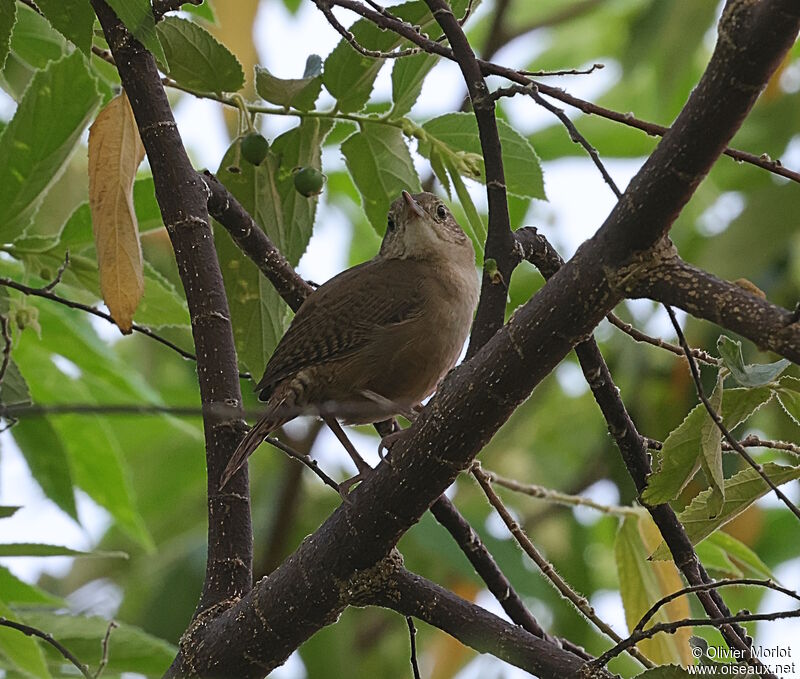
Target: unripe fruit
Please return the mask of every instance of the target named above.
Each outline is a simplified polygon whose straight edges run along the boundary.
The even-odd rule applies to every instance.
[[[253,165],[260,165],[266,157],[269,150],[269,144],[266,138],[258,132],[251,132],[244,137],[241,143],[241,151],[242,155],[246,161]]]
[[[294,174],[294,185],[297,191],[302,195],[308,197],[318,195],[322,190],[325,180],[325,175],[315,168],[309,167],[304,167],[297,170]]]

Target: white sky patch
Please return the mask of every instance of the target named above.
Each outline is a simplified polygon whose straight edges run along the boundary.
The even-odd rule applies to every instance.
[[[607,479],[601,479],[591,485],[582,492],[581,495],[601,504],[608,505],[617,505],[620,500],[619,490],[615,483]],[[601,512],[588,507],[578,506],[573,508],[573,514],[577,522],[583,525],[593,525],[606,515]]]
[[[558,365],[555,372],[556,378],[561,388],[568,397],[576,398],[584,394],[589,388],[584,376],[579,366],[571,361],[567,360]]]

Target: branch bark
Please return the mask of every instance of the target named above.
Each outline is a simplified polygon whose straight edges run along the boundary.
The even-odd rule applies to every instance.
[[[202,403],[208,476],[208,550],[205,583],[195,614],[249,591],[252,583],[252,535],[247,471],[236,476],[223,494],[219,490],[219,480],[228,458],[245,431],[241,411],[242,400],[230,316],[206,207],[208,196],[184,149],[152,55],[133,37],[104,0],[91,0],[98,17],[132,107],[151,168],[161,214],[171,240],[189,308],[196,351],[198,379]]]

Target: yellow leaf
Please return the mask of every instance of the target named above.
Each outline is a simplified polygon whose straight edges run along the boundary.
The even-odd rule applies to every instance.
[[[143,293],[143,264],[136,217],[133,204],[133,185],[137,169],[144,157],[144,150],[125,91],[111,100],[98,115],[90,129],[88,146],[89,164],[89,197],[103,298],[115,322],[124,334],[131,333],[132,319]]]

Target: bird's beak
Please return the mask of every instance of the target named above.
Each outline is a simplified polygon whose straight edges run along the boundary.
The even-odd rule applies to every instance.
[[[402,190],[402,195],[412,213],[414,213],[417,217],[421,218],[425,216],[425,212],[408,191]]]

